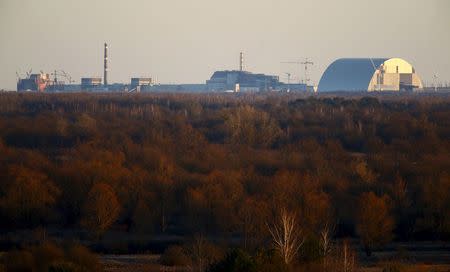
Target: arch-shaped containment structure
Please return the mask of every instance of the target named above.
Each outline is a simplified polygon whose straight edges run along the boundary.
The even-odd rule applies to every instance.
[[[349,91],[387,91],[411,90],[423,88],[422,82],[417,74],[411,64],[404,60],[399,58],[346,58],[336,60],[327,68],[322,76],[318,86],[318,92]]]

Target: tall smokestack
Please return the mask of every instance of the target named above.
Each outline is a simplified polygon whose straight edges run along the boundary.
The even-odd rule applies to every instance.
[[[104,45],[104,84],[105,86],[108,85],[108,78],[107,80],[108,72],[108,46],[106,42]]]
[[[244,53],[242,52],[240,52],[240,71],[244,71]]]

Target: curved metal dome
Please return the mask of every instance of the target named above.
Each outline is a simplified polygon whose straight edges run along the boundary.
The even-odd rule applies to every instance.
[[[318,88],[318,92],[347,91],[367,91],[370,82],[377,68],[386,61],[389,59],[387,58],[373,58],[375,59],[367,58],[343,58],[335,61],[330,65],[328,67],[322,76],[319,83]]]

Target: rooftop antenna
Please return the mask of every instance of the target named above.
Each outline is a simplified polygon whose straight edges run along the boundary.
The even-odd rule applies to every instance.
[[[242,52],[240,52],[240,64],[239,68],[241,72],[244,71],[244,53]]]
[[[287,92],[290,92],[290,85],[291,73],[285,73],[287,76],[288,83],[288,87]]]

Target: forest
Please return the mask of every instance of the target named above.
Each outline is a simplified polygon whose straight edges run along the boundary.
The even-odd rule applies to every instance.
[[[149,237],[154,240],[172,241],[149,249],[143,241],[135,248],[120,248],[119,252],[160,251],[166,264],[189,263],[197,271],[285,271],[310,263],[333,267],[322,271],[353,271],[332,263],[344,258],[350,268],[352,248],[359,247],[368,256],[392,241],[450,241],[450,96],[407,94],[368,95],[242,94],[70,94],[1,93],[0,101],[0,251],[16,250],[10,256],[36,252],[38,246],[32,238],[12,239],[18,233],[43,233],[56,238],[82,241],[83,246],[71,245],[53,251],[76,250],[89,257],[89,251],[109,252],[114,250],[100,242],[105,237]],[[44,244],[48,249],[57,246]]]

